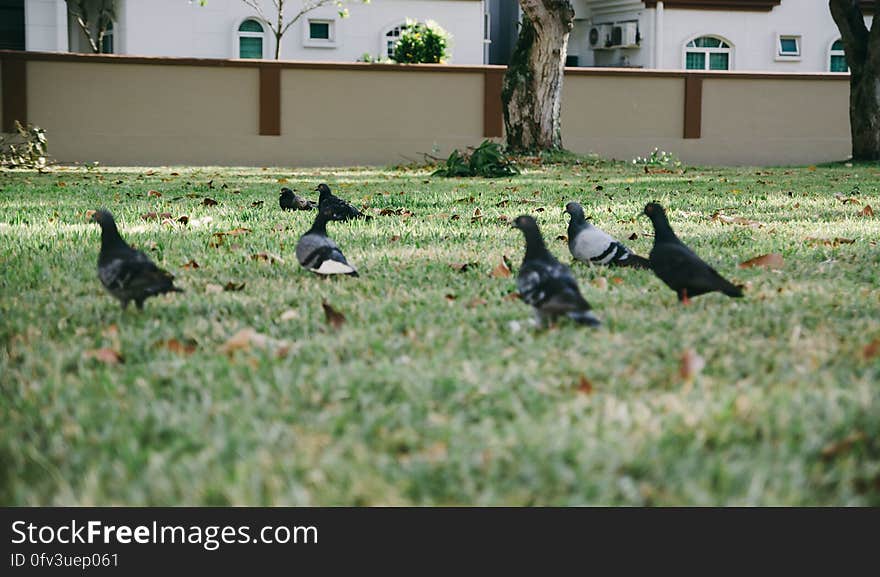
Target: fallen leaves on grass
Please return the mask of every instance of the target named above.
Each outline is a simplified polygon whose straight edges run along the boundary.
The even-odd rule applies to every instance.
[[[181,215],[176,221],[183,225],[187,225],[189,222],[189,217],[186,215]]]
[[[770,253],[750,259],[739,264],[739,268],[744,268],[761,267],[775,270],[783,268],[784,264],[784,260],[781,254],[777,253]]]
[[[227,292],[239,292],[243,290],[246,286],[246,282],[237,283],[232,281],[228,281],[223,287],[223,290]]]
[[[872,217],[874,216],[874,212],[871,206],[866,204],[860,213],[859,212],[860,216],[867,217]]]
[[[521,296],[518,292],[514,291],[504,296],[502,300],[509,301],[521,300]]]
[[[326,299],[322,299],[322,305],[325,315],[326,322],[336,330],[340,329],[346,321],[344,314],[334,308],[328,303]]]
[[[253,201],[250,206],[252,208],[260,208],[264,205],[264,201],[262,200],[256,200],[258,201]]]
[[[475,308],[479,306],[483,306],[488,304],[488,301],[480,297],[476,297],[472,299],[467,303],[467,308]]]
[[[594,391],[594,387],[592,383],[583,375],[581,375],[578,382],[577,391],[582,394],[591,395]]]
[[[472,217],[471,215],[471,223],[476,222],[482,220],[483,216],[483,214],[480,208],[479,207],[474,210]]]
[[[183,354],[188,355],[194,353],[197,347],[197,342],[192,339],[185,339],[183,342],[174,338],[157,341],[154,345],[155,348],[163,348],[177,354]]]
[[[154,190],[149,190],[147,194],[148,197],[162,198],[162,194],[158,191]]]
[[[870,360],[877,356],[880,352],[880,338],[878,338],[873,340],[867,345],[862,349],[862,359],[866,361]]]
[[[836,247],[843,244],[851,244],[855,243],[855,239],[849,239],[840,237],[836,237],[832,239],[823,238],[815,237],[808,237],[804,239],[808,244],[815,245],[820,245]]]
[[[189,261],[183,265],[182,266],[183,269],[197,269],[201,268],[198,262],[193,259]]]
[[[457,296],[451,293],[448,293],[444,295],[444,297],[448,303],[450,303],[454,302],[457,298]]]
[[[206,207],[215,206],[219,204],[220,203],[216,200],[208,197],[205,197],[202,202],[201,204]]]
[[[396,234],[389,238],[389,242],[396,242],[400,240],[401,236]]]
[[[458,272],[465,272],[471,268],[476,267],[480,264],[477,262],[467,262],[463,263],[454,263],[449,265],[452,269]]]
[[[147,212],[149,213],[142,214],[141,218],[146,221],[164,219],[171,219],[174,217],[169,213],[165,212],[161,213],[153,212]]]
[[[846,452],[853,448],[857,444],[865,441],[867,437],[864,432],[857,431],[840,440],[829,443],[823,447],[821,453],[823,460],[829,460]]]
[[[686,383],[690,383],[702,370],[705,366],[705,361],[694,349],[686,349],[682,355],[679,365],[679,375]]]
[[[509,261],[506,256],[502,256],[502,262],[500,263],[492,270],[491,275],[494,278],[505,278],[510,277],[512,273],[510,266]]]
[[[265,252],[261,252],[250,255],[251,260],[267,262],[271,264],[279,263],[283,264],[284,263],[283,259],[279,256],[269,253]]]
[[[415,214],[413,212],[405,208],[398,208],[394,209],[384,208],[377,213],[381,216],[386,216],[393,215],[407,217],[411,217]]]
[[[287,341],[276,339],[260,333],[251,328],[245,328],[240,330],[226,341],[220,348],[220,352],[231,356],[237,351],[247,352],[253,349],[273,350],[277,356],[284,356],[291,350],[291,344]]]
[[[250,233],[251,229],[240,227],[229,231],[223,232],[217,232],[213,233],[212,238],[210,242],[210,247],[216,248],[222,245],[226,236],[235,236]]]
[[[716,211],[711,217],[712,221],[720,222],[724,224],[737,224],[739,225],[760,228],[764,226],[764,224],[759,222],[741,217],[724,215],[720,211]]]
[[[88,350],[83,353],[83,358],[88,360],[92,359],[105,364],[112,365],[118,364],[124,362],[124,360],[120,352],[110,348],[103,348]]]

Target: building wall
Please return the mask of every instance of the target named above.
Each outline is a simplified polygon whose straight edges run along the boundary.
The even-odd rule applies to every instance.
[[[24,74],[1,86],[0,102],[26,99],[20,114],[47,131],[50,155],[61,163],[98,161],[105,165],[219,165],[296,166],[385,165],[421,159],[421,152],[445,156],[454,148],[476,145],[487,137],[500,136],[500,67],[466,66],[284,63],[0,52],[0,69],[24,70]],[[562,107],[563,144],[572,151],[625,160],[648,154],[656,145],[689,163],[707,165],[788,165],[843,160],[851,154],[848,109],[849,79],[847,74],[787,74],[699,73],[567,68]]]
[[[373,0],[368,4],[354,1],[347,4],[350,15],[344,19],[339,17],[337,8],[332,5],[313,11],[291,27],[282,40],[281,58],[290,60],[355,62],[366,53],[373,57],[378,56],[383,46],[382,34],[389,29],[404,22],[408,18],[435,21],[453,35],[450,63],[483,64],[483,3],[479,0]],[[204,6],[184,0],[121,0],[122,8],[118,25],[118,52],[135,55],[231,58],[238,56],[235,30],[243,20],[253,15],[253,11],[239,0],[211,0]],[[335,19],[337,41],[333,47],[309,47],[304,37],[308,18]],[[267,33],[263,57],[274,57],[274,39]],[[271,2],[264,0],[263,5],[271,8]]]
[[[25,33],[26,49],[30,51],[66,51],[68,47],[67,18],[67,8],[65,0],[25,0]]]
[[[658,31],[656,27],[657,10],[645,7],[643,2],[632,0],[575,0],[576,20],[569,52],[580,53],[581,65],[612,66],[630,66],[658,69],[684,69],[684,45],[696,36],[709,35],[720,36],[734,46],[729,69],[739,71],[820,72],[829,71],[829,50],[833,41],[840,37],[830,13],[827,0],[785,0],[768,12],[665,8],[659,33],[661,48],[657,51]],[[622,22],[638,21],[641,43],[640,48],[621,48],[605,50],[593,50],[589,48],[588,33],[593,24]],[[795,61],[776,58],[776,42],[779,35],[801,35],[801,57]],[[871,16],[866,16],[866,21],[870,27]]]

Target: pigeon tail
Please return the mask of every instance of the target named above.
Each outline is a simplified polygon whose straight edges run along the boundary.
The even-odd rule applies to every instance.
[[[651,269],[650,260],[632,253],[630,253],[625,259],[615,263],[619,266],[642,269]]]
[[[567,316],[579,324],[596,327],[601,325],[601,321],[596,317],[592,311],[588,310],[581,310],[579,311],[574,311],[567,313]]]

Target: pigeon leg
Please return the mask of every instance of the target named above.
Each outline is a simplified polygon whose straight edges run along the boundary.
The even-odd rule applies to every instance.
[[[679,299],[684,307],[688,305],[691,304],[691,300],[688,297],[686,288],[682,289],[679,296]]]

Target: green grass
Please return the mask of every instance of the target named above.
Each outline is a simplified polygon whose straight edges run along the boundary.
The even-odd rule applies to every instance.
[[[691,169],[683,174],[649,174],[629,164],[587,163],[528,168],[520,177],[498,180],[432,178],[415,170],[105,169],[57,168],[50,173],[2,172],[0,182],[0,503],[20,505],[880,505],[880,356],[864,355],[865,346],[880,337],[880,166],[753,169]],[[583,291],[605,323],[598,331],[567,324],[537,332],[526,304],[505,297],[515,289],[515,279],[490,275],[505,254],[518,269],[524,249],[521,235],[498,218],[535,213],[553,252],[568,263],[563,205],[577,198],[599,225],[645,254],[651,249],[651,223],[639,213],[649,199],[663,203],[678,234],[724,275],[747,286],[745,299],[706,294],[685,309],[651,272],[573,266]],[[331,224],[330,231],[363,277],[321,280],[297,266],[293,247],[313,215],[281,213],[276,204],[280,178],[303,193],[323,181],[377,216],[369,223]],[[104,205],[117,216],[123,236],[176,275],[187,292],[148,300],[144,312],[122,312],[95,277],[100,230],[83,213]],[[221,349],[230,336],[247,327],[283,343],[226,354]],[[785,256],[783,270],[739,269],[737,263],[773,251]],[[689,381],[679,375],[680,359],[688,348],[705,360],[704,370]],[[125,362],[113,366],[88,357],[87,351],[106,347],[119,351]],[[345,314],[347,322],[336,331],[325,322],[322,298]],[[148,211],[190,217],[188,226],[141,220]],[[717,209],[762,225],[725,224],[710,217]],[[212,234],[238,227],[252,230],[211,247]],[[171,339],[196,343],[192,354],[155,345]],[[241,292],[210,292],[210,286],[246,282]],[[807,237],[852,239],[851,245],[808,242]],[[412,210],[413,216],[377,214],[382,208]],[[279,255],[284,262],[252,260],[252,253]],[[592,384],[592,394],[578,391],[582,375]],[[479,263],[459,273],[450,263]],[[879,216],[858,215],[868,203]],[[201,206],[206,195],[220,204]],[[859,199],[845,204],[835,194]],[[194,258],[201,268],[182,268]]]

